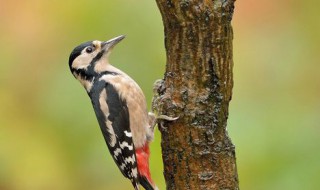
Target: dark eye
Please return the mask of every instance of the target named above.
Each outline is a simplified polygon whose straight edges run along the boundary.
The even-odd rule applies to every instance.
[[[93,47],[88,47],[86,50],[87,53],[91,53],[93,51]]]

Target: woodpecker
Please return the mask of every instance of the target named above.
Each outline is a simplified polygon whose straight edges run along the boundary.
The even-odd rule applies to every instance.
[[[149,147],[149,143],[153,140],[154,134],[154,127],[156,123],[156,118],[154,114],[148,113],[146,101],[144,94],[138,84],[124,72],[111,65],[107,59],[115,45],[119,43],[125,36],[122,35],[107,41],[99,41],[97,40],[85,42],[74,48],[69,57],[69,65],[71,72],[74,76],[84,87],[91,100],[97,120],[110,153],[118,167],[124,176],[130,180],[135,190],[139,189],[140,184],[147,190],[155,190],[157,188],[151,178],[149,167],[149,158],[150,154]]]

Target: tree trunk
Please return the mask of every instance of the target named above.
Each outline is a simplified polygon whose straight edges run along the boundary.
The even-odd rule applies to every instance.
[[[233,79],[232,70],[233,66],[232,53],[232,45],[233,33],[231,23],[235,0],[156,0],[162,16],[164,27],[167,58],[166,70],[163,83],[157,89],[159,102],[158,113],[174,117],[179,116],[178,120],[171,122],[163,122],[160,128],[162,139],[161,143],[164,167],[164,175],[168,190],[223,189],[235,190],[239,189],[235,153],[235,148],[230,139],[226,130],[229,104],[232,95]]]

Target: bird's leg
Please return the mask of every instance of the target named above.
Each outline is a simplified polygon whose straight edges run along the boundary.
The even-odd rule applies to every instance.
[[[161,120],[170,121],[174,121],[178,119],[180,117],[172,117],[165,115],[160,115],[156,117],[157,122],[158,121]]]
[[[162,115],[156,116],[154,113],[150,112],[148,113],[149,119],[150,130],[153,134],[154,133],[154,129],[157,123],[161,128],[162,129],[166,131],[167,130],[166,127],[163,126],[163,122],[166,121],[174,121],[178,119],[180,117],[171,117],[166,115]]]
[[[156,80],[153,86],[153,93],[154,95],[152,101],[152,112],[149,112],[149,122],[153,132],[156,124],[162,129],[166,131],[167,129],[163,126],[163,122],[166,121],[174,121],[178,119],[180,117],[172,117],[165,115],[161,114],[162,112],[162,101],[163,95],[165,91],[164,85],[164,81],[163,79],[160,79]]]
[[[158,125],[162,130],[167,131],[167,129],[168,128],[164,127],[164,121],[174,121],[180,118],[178,117],[180,116],[176,117],[172,117],[165,115],[159,115],[156,119],[156,120],[158,124]]]

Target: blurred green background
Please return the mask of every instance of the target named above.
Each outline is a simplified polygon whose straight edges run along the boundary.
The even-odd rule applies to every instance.
[[[98,0],[94,1],[74,0],[65,1],[59,0],[51,1],[31,0],[27,1],[11,0],[0,0],[0,7],[0,73],[0,190],[80,190],[131,189],[130,181],[124,179],[113,162],[107,150],[89,100],[85,91],[79,82],[75,80],[69,71],[68,64],[69,52],[80,43],[92,39],[106,40],[121,34],[126,34],[127,38],[116,47],[111,56],[111,63],[131,75],[141,86],[150,102],[153,82],[164,75],[165,56],[162,21],[154,0]],[[293,189],[319,189],[320,167],[320,131],[319,127],[320,117],[320,83],[319,76],[320,26],[318,10],[320,2],[315,0],[300,1],[288,0],[279,1],[273,0],[237,0],[233,22],[234,30],[234,84],[233,99],[230,105],[230,115],[228,130],[236,147],[238,169],[241,189],[250,190]],[[165,189],[162,168],[160,144],[160,134],[156,133],[156,141],[152,145],[151,168],[153,177],[160,189]]]

